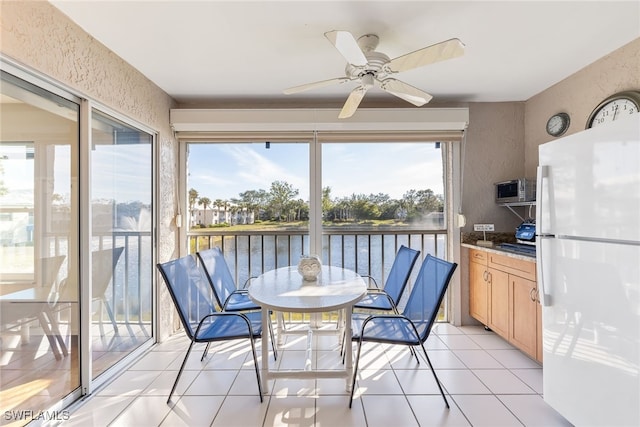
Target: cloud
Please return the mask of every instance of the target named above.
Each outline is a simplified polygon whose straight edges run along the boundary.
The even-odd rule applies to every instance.
[[[263,189],[268,191],[272,182],[277,180],[287,182],[300,191],[300,197],[307,198],[308,190],[307,171],[303,176],[293,173],[291,168],[284,163],[282,157],[287,157],[285,149],[276,154],[272,151],[263,154],[255,148],[256,144],[226,144],[212,146],[208,155],[208,170],[200,164],[203,159],[194,160],[194,167],[190,174],[190,179],[194,182],[189,186],[195,188],[202,196],[227,199],[237,197],[242,191]],[[267,157],[268,154],[278,158],[279,163]],[[287,162],[297,162],[299,159],[287,158]],[[196,156],[201,153],[193,152]]]
[[[331,186],[333,198],[349,196],[354,193],[375,194],[384,193],[393,198],[399,198],[410,189],[430,189],[440,195],[443,191],[443,174],[442,151],[434,148],[434,144],[406,143],[378,143],[336,144],[323,144],[323,187]],[[271,149],[266,150],[263,144],[203,144],[190,147],[189,163],[190,173],[190,188],[195,188],[203,197],[227,199],[237,197],[242,191],[263,189],[267,191],[274,180],[286,181],[300,191],[300,198],[308,199],[309,178],[308,151],[306,144],[272,144]]]

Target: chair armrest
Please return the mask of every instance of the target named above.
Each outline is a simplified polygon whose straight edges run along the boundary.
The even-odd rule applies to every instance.
[[[253,331],[251,325],[251,323],[247,317],[247,316],[242,313],[236,312],[214,312],[216,313],[211,313],[203,317],[200,321],[194,333],[194,338],[197,338],[199,332],[203,325],[205,325],[207,319],[212,317],[235,316],[241,317],[246,323],[248,328],[248,332],[249,336],[253,336]]]
[[[361,275],[361,277],[370,279],[369,280],[369,281],[373,281],[375,288],[369,288],[372,289],[380,289],[379,284],[378,286],[377,282],[374,277],[373,277],[369,275]]]
[[[249,277],[244,283],[241,289],[243,290],[248,288],[247,287],[247,286],[249,282],[253,279],[258,278],[255,276],[251,276],[253,277]]]
[[[404,321],[410,324],[415,329],[411,320],[405,316],[401,314],[375,314],[371,315],[364,320],[362,324],[362,328],[360,332],[361,336],[365,329],[365,328],[368,323],[377,319],[396,319],[399,321]]]
[[[389,302],[391,307],[393,308],[396,313],[397,309],[396,305],[390,295],[383,290],[382,289],[374,288],[368,288],[367,291],[367,295],[385,296]]]

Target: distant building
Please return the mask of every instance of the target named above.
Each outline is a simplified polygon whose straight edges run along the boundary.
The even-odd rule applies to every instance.
[[[216,206],[205,209],[195,207],[191,212],[190,224],[206,226],[226,223],[230,225],[249,224],[253,224],[255,219],[253,211],[233,205],[228,205],[228,206],[220,208]]]

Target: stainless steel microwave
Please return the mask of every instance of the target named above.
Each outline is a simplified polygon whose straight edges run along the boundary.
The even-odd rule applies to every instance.
[[[495,183],[495,199],[496,203],[511,203],[535,201],[536,197],[536,179],[522,178]]]

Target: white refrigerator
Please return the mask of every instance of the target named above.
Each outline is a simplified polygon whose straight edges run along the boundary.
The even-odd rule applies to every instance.
[[[545,401],[575,426],[640,426],[640,115],[636,115],[546,143],[539,147],[536,216],[538,285],[542,310],[543,332],[543,392]]]

